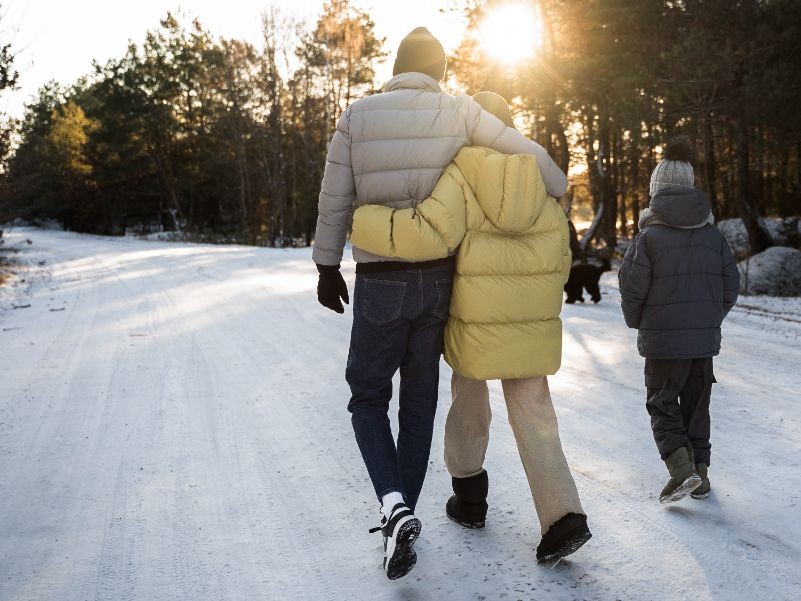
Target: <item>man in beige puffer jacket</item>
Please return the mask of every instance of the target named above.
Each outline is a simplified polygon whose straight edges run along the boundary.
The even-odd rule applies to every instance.
[[[417,561],[413,546],[422,526],[414,511],[427,470],[439,384],[439,363],[452,286],[453,258],[414,263],[373,255],[355,247],[352,254],[357,262],[352,330],[346,377],[352,393],[349,407],[356,439],[384,514],[380,529],[385,539],[384,569],[390,580],[408,574]],[[398,208],[413,207],[429,196],[442,173],[463,146],[484,146],[506,154],[533,154],[537,159],[548,194],[557,198],[566,192],[567,178],[543,148],[506,125],[466,95],[453,96],[442,91],[438,82],[445,76],[446,58],[441,45],[424,27],[413,30],[400,44],[391,79],[382,93],[356,101],[343,112],[330,145],[319,200],[319,211],[313,254],[319,273],[318,300],[326,307],[343,314],[342,300],[348,303],[348,291],[339,269],[354,209],[362,204],[376,204]],[[393,375],[400,369],[399,430],[396,447],[388,417]]]
[[[454,96],[442,91],[436,78],[423,72],[399,71],[396,63],[394,76],[386,85],[383,93],[362,99],[349,106],[341,116],[329,148],[319,201],[319,211],[312,259],[319,265],[334,266],[341,262],[352,213],[356,207],[366,204],[376,204],[400,208],[412,207],[429,196],[440,176],[463,146],[484,146],[506,154],[531,154],[535,156],[549,195],[558,198],[567,191],[567,178],[543,148],[504,123],[466,95]],[[353,247],[353,256],[357,264],[390,260]],[[414,37],[431,36],[421,27],[405,39],[400,48]]]

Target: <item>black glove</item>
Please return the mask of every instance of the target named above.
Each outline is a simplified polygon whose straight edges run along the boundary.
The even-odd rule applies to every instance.
[[[325,307],[340,314],[344,313],[344,308],[340,300],[340,298],[348,305],[349,299],[347,286],[339,270],[339,265],[334,266],[322,265],[317,264],[317,268],[319,273],[319,277],[317,289],[318,301]]]

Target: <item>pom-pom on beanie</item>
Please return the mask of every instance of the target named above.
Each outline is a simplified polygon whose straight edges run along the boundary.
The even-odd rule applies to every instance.
[[[690,140],[685,136],[680,136],[670,141],[666,146],[663,160],[655,167],[650,180],[650,196],[652,197],[662,189],[672,186],[693,186],[695,181],[693,167],[695,156]]]

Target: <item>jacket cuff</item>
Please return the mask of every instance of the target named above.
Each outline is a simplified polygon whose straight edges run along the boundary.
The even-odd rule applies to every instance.
[[[316,240],[312,248],[312,260],[319,265],[339,266],[343,257],[343,250],[336,251],[332,249],[328,249],[317,245]]]

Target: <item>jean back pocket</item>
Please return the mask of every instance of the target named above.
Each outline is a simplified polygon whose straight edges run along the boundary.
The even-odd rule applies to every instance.
[[[375,325],[385,325],[399,318],[401,314],[407,283],[403,281],[370,279],[365,278],[364,283],[365,289],[363,313],[366,320]]]
[[[436,287],[437,297],[434,310],[435,315],[441,319],[446,319],[449,314],[450,305],[453,282],[453,277],[448,277],[436,280]]]

